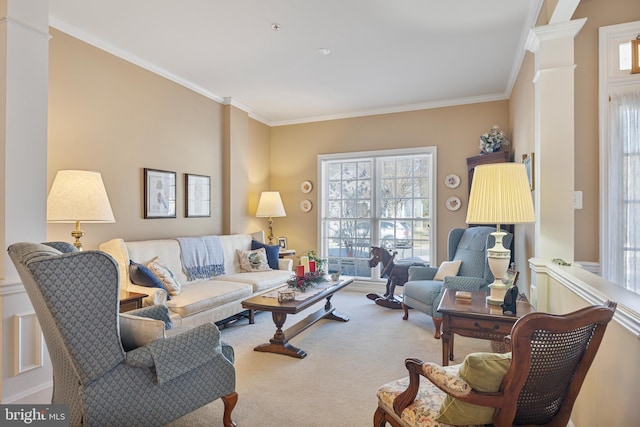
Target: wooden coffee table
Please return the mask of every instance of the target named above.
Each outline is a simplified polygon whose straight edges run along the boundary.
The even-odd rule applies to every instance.
[[[535,310],[527,301],[517,301],[516,315],[506,315],[502,313],[502,308],[498,305],[488,304],[486,300],[487,292],[483,291],[473,291],[469,299],[456,298],[457,291],[452,289],[445,289],[438,310],[443,314],[442,349],[442,365],[447,367],[449,360],[453,360],[454,334],[469,337],[497,341],[502,341],[504,337],[510,334],[513,325],[521,316]]]
[[[350,319],[342,314],[337,313],[331,303],[332,295],[353,282],[353,278],[344,277],[335,282],[330,282],[331,286],[318,292],[303,300],[297,300],[290,302],[279,302],[277,298],[259,295],[250,298],[242,302],[243,308],[251,310],[268,311],[272,313],[272,317],[276,327],[276,331],[269,343],[261,344],[254,348],[255,351],[268,352],[287,355],[292,357],[303,358],[308,354],[304,351],[290,344],[288,341],[321,319],[328,319],[346,322]],[[288,314],[296,314],[314,305],[322,299],[326,299],[325,306],[284,331],[282,329]],[[311,295],[314,291],[314,287],[305,291]]]

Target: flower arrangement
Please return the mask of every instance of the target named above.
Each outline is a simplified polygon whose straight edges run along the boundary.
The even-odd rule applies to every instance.
[[[493,153],[499,151],[503,146],[507,146],[509,142],[506,137],[505,132],[500,129],[496,124],[488,131],[490,132],[485,133],[480,136],[480,146],[481,154]]]
[[[328,260],[319,258],[314,250],[309,250],[307,253],[308,260],[316,262],[314,271],[308,271],[302,276],[293,275],[287,282],[289,287],[303,292],[307,289],[321,282],[326,281],[325,274],[325,265]]]
[[[309,288],[319,283],[326,281],[325,277],[323,272],[319,271],[313,272],[308,272],[304,274],[304,276],[299,277],[294,275],[287,281],[288,287],[299,291],[304,292]]]

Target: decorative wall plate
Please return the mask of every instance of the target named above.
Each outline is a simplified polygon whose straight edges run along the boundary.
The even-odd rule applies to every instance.
[[[451,211],[455,211],[459,209],[461,206],[461,201],[458,197],[454,196],[450,197],[446,200],[446,205],[447,209]]]
[[[308,180],[301,183],[300,189],[302,192],[303,193],[307,194],[311,192],[313,188],[313,184],[309,181]]]
[[[451,189],[457,188],[460,184],[461,181],[459,176],[456,174],[450,174],[446,176],[445,181],[445,185],[449,188],[453,188]]]
[[[312,207],[312,203],[310,200],[306,199],[300,202],[300,207],[301,211],[307,213],[311,211]]]

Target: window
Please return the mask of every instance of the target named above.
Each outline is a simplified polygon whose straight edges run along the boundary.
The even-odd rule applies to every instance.
[[[380,246],[397,253],[396,260],[410,260],[429,263],[435,258],[435,246],[432,237],[434,226],[433,208],[435,197],[435,147],[410,150],[388,150],[373,152],[319,156],[321,207],[320,251],[329,261],[329,271],[364,278],[379,279],[379,269],[372,271],[368,263],[371,246]]]
[[[640,31],[640,22],[604,27],[600,29],[600,68],[601,72],[600,93],[601,114],[600,123],[601,132],[600,136],[601,244],[600,254],[603,277],[632,291],[640,294],[640,210],[640,75],[631,73],[631,41]]]

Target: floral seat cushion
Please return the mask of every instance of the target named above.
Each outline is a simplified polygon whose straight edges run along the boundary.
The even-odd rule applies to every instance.
[[[409,382],[409,377],[387,383],[379,388],[377,392],[378,401],[378,405],[384,409],[388,414],[392,414],[403,426],[410,427],[450,427],[450,424],[445,424],[435,421],[445,399],[446,394],[424,377],[420,377],[420,387],[414,403],[408,406],[403,412],[401,418],[396,416],[393,409],[393,402],[397,396],[407,389]],[[456,375],[462,365],[442,367],[449,374]],[[469,427],[482,427],[480,426],[466,426]]]

